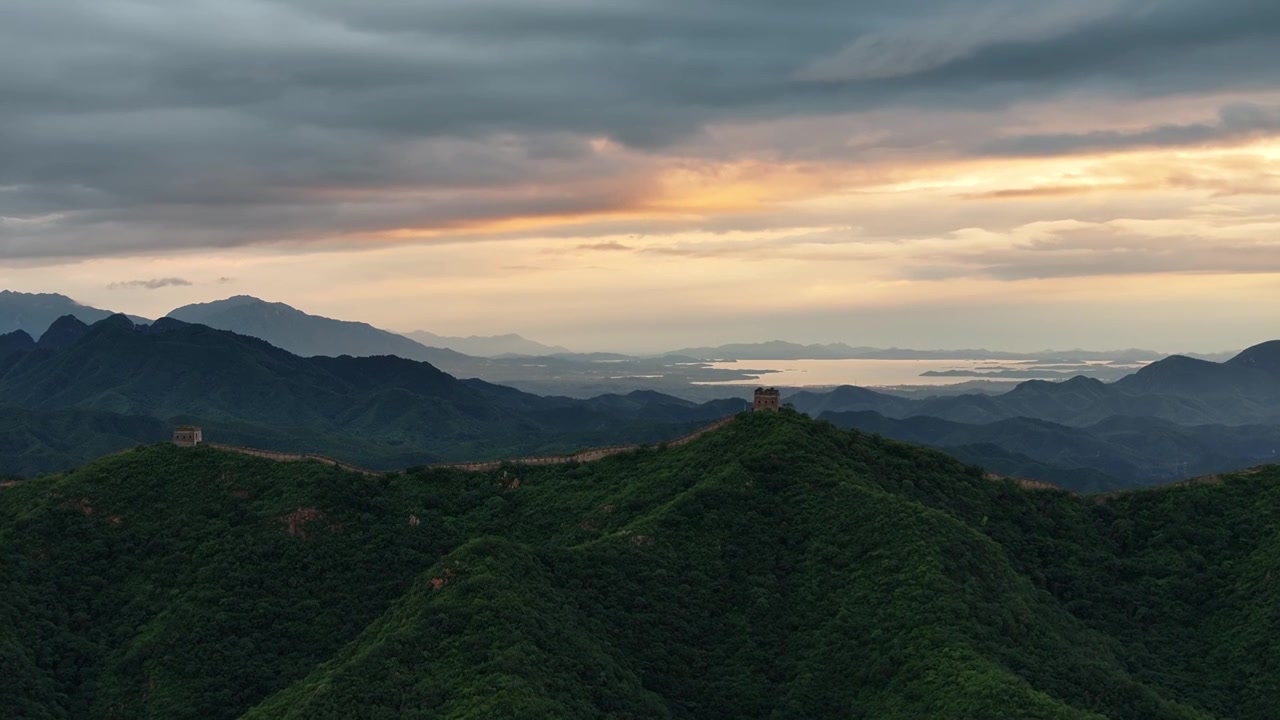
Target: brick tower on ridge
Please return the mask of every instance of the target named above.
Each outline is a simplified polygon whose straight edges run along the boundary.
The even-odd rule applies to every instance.
[[[780,392],[775,388],[765,388],[761,387],[756,389],[754,395],[753,411],[758,411],[778,412],[780,408]]]

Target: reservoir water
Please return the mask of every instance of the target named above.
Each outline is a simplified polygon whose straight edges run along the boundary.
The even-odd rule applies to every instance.
[[[1063,380],[1078,374],[1090,375],[1108,381],[1136,370],[1138,366],[1118,366],[1103,362],[1081,363],[1077,366],[1049,365],[1042,367],[1030,363],[1002,360],[957,360],[935,359],[913,360],[851,359],[809,359],[805,360],[743,360],[710,363],[710,367],[743,371],[762,371],[761,375],[748,379],[698,384],[765,384],[795,387],[814,386],[856,385],[864,387],[917,386],[940,386],[979,380],[1018,382],[1032,379]],[[969,373],[964,375],[929,376],[924,373],[958,371]],[[1002,371],[1017,372],[1016,376],[1002,375]]]

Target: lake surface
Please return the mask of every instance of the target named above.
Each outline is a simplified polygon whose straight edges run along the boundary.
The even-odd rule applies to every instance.
[[[697,383],[708,385],[743,385],[818,386],[855,385],[864,387],[913,386],[942,386],[984,379],[998,381],[1019,382],[1031,379],[1061,380],[1076,374],[1099,375],[1106,379],[1115,374],[1131,372],[1135,367],[1121,370],[1104,362],[1081,363],[1079,373],[1059,363],[1038,369],[1034,364],[997,360],[951,360],[811,359],[807,360],[746,360],[709,363],[710,367],[741,371],[748,370],[771,371],[753,378],[720,382]],[[987,377],[965,376],[923,376],[929,372],[944,372],[957,370],[983,373]],[[1024,375],[1019,377],[1001,377],[996,373],[1003,369],[1015,369]],[[1091,372],[1091,368],[1097,368],[1098,372]]]

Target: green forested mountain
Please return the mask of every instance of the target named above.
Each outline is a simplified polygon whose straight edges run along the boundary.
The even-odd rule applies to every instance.
[[[442,460],[488,459],[625,442],[647,442],[668,439],[742,408],[743,400],[697,404],[656,393],[640,392],[582,400],[538,396],[475,380],[459,380],[426,363],[394,357],[298,357],[258,339],[166,318],[140,327],[119,314],[88,327],[71,316],[57,321],[36,347],[0,357],[0,411],[8,415],[0,427],[0,476],[63,469],[139,442],[153,442],[164,438],[164,424],[201,423],[209,440],[280,450],[320,453],[376,468],[394,468]],[[115,420],[86,422],[85,414]]]
[[[646,450],[580,466],[514,467],[484,475],[438,470],[367,477],[312,463],[274,463],[215,451],[154,446],[109,457],[72,473],[0,488],[0,703],[15,718],[853,718],[1272,719],[1280,687],[1280,470],[1269,468],[1207,484],[1132,492],[1104,499],[1020,488],[935,452],[783,413],[749,415],[684,447]]]

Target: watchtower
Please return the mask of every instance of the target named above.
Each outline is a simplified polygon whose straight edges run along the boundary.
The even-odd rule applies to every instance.
[[[202,430],[199,426],[179,426],[174,430],[173,437],[173,443],[178,446],[183,447],[193,447],[203,443]]]
[[[753,411],[759,411],[778,412],[780,408],[780,392],[775,388],[756,388],[754,395]]]

